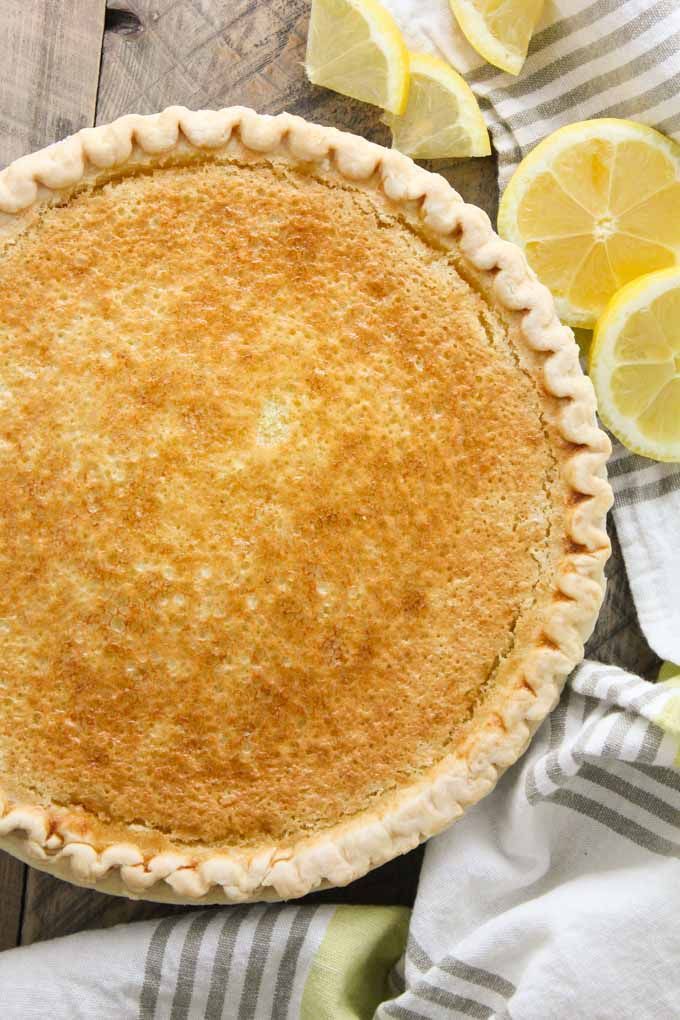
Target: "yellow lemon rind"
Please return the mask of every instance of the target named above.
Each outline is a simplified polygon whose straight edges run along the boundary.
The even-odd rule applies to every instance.
[[[582,144],[592,139],[602,139],[615,144],[632,140],[643,141],[660,150],[677,166],[680,178],[680,145],[650,126],[633,121],[616,118],[597,118],[566,125],[553,132],[534,147],[522,160],[508,184],[501,198],[498,215],[498,233],[504,238],[511,241],[524,250],[526,243],[518,225],[518,214],[523,198],[536,177],[543,172],[550,172],[555,159],[572,146]],[[594,329],[597,318],[589,310],[578,307],[559,295],[554,295],[555,303],[561,319],[574,328]],[[676,261],[680,263],[680,250],[674,252]]]
[[[514,76],[519,75],[526,58],[526,52],[522,53],[505,46],[502,41],[489,30],[482,16],[475,11],[468,0],[449,0],[450,6],[461,30],[470,44],[483,59],[494,66]]]
[[[463,152],[446,149],[422,156],[418,153],[418,144],[410,147],[401,146],[399,139],[399,126],[408,116],[408,104],[401,117],[387,115],[384,119],[393,132],[393,147],[414,158],[441,158],[461,156],[483,157],[491,154],[491,146],[487,127],[475,96],[465,79],[445,61],[433,55],[409,53],[411,79],[417,77],[437,83],[454,96],[459,106],[459,120],[470,140],[470,148]]]
[[[382,108],[394,114],[401,114],[406,109],[410,80],[408,51],[398,26],[392,15],[376,0],[343,0],[346,7],[360,14],[364,19],[370,31],[371,39],[386,58],[387,64],[389,70],[387,96]],[[329,87],[324,80],[323,65],[317,70],[310,61],[310,32],[304,70],[311,83],[325,87]]]
[[[612,298],[596,324],[589,355],[589,373],[597,394],[599,416],[608,429],[632,452],[657,461],[671,463],[680,462],[680,439],[666,447],[654,443],[641,434],[634,421],[617,411],[610,390],[611,373],[616,366],[613,355],[613,348],[622,329],[633,314],[651,303],[675,284],[680,290],[680,265],[641,276],[620,289]]]

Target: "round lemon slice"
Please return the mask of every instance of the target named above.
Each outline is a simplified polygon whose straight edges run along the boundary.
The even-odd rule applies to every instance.
[[[310,81],[345,95],[378,106],[395,114],[403,112],[407,100],[409,84],[409,65],[408,52],[396,23],[390,13],[375,0],[313,0],[307,44],[305,69]]]
[[[552,133],[523,160],[507,187],[500,204],[498,222],[500,234],[522,247],[539,278],[552,290],[560,316],[570,325],[592,328],[613,294],[628,282],[644,274],[676,264],[680,259],[680,146],[650,127],[626,120],[602,119],[571,124]]]
[[[590,373],[598,398],[600,416],[613,433],[630,449],[641,455],[661,461],[680,461],[680,266],[646,275],[630,283],[616,294],[597,323],[590,354]]]
[[[462,31],[476,51],[488,62],[513,75],[517,75],[523,66],[532,34],[543,7],[543,0],[455,0],[450,0],[450,5]]]
[[[409,156],[419,159],[489,155],[491,150],[487,128],[475,97],[465,80],[446,62],[436,57],[422,54],[410,54],[410,69],[411,77],[408,101],[404,112],[401,116],[388,115],[383,119],[392,128],[393,146]]]

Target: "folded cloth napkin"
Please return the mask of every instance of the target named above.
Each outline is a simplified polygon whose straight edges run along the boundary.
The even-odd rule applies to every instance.
[[[98,1018],[273,1020],[364,1020],[444,1018],[662,1020],[678,1016],[680,923],[680,677],[656,685],[615,667],[587,661],[571,676],[559,707],[540,729],[527,755],[504,777],[496,790],[427,847],[415,909],[279,905],[210,910],[74,936],[0,954],[0,1014],[9,1020]],[[439,52],[465,72],[483,104],[499,154],[501,184],[524,152],[554,128],[572,120],[601,115],[639,118],[670,133],[680,133],[680,6],[676,0],[556,0],[548,2],[523,73],[517,80],[481,63],[454,26],[447,0],[385,0],[405,29],[411,48]],[[680,467],[657,465],[616,447],[609,469],[617,497],[613,513],[626,571],[616,555],[610,567],[607,622],[588,646],[592,656],[614,651],[623,666],[630,621],[630,585],[643,633],[658,656],[680,663]]]

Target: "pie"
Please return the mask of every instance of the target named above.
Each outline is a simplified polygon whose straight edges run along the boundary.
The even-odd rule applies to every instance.
[[[592,386],[580,371],[576,344],[518,249],[495,236],[483,211],[465,204],[443,179],[368,141],[288,115],[265,117],[243,108],[198,112],[172,107],[156,117],[127,116],[17,161],[0,175],[0,838],[3,848],[54,874],[110,892],[159,900],[219,902],[299,896],[321,885],[343,885],[439,831],[490,790],[555,703],[597,617],[609,547],[604,523],[611,496],[604,472],[610,443],[597,426]]]

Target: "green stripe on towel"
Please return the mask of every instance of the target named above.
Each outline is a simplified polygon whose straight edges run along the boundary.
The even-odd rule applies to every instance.
[[[333,915],[313,963],[305,985],[301,1007],[300,1020],[369,1020],[380,1003],[391,996],[388,987],[388,974],[404,951],[411,911],[402,907],[371,907],[339,906]]]
[[[658,680],[665,683],[666,687],[678,687],[678,695],[667,700],[662,710],[655,719],[656,724],[668,734],[676,739],[678,743],[678,752],[673,763],[680,768],[680,667],[670,662],[664,662],[660,670]]]

